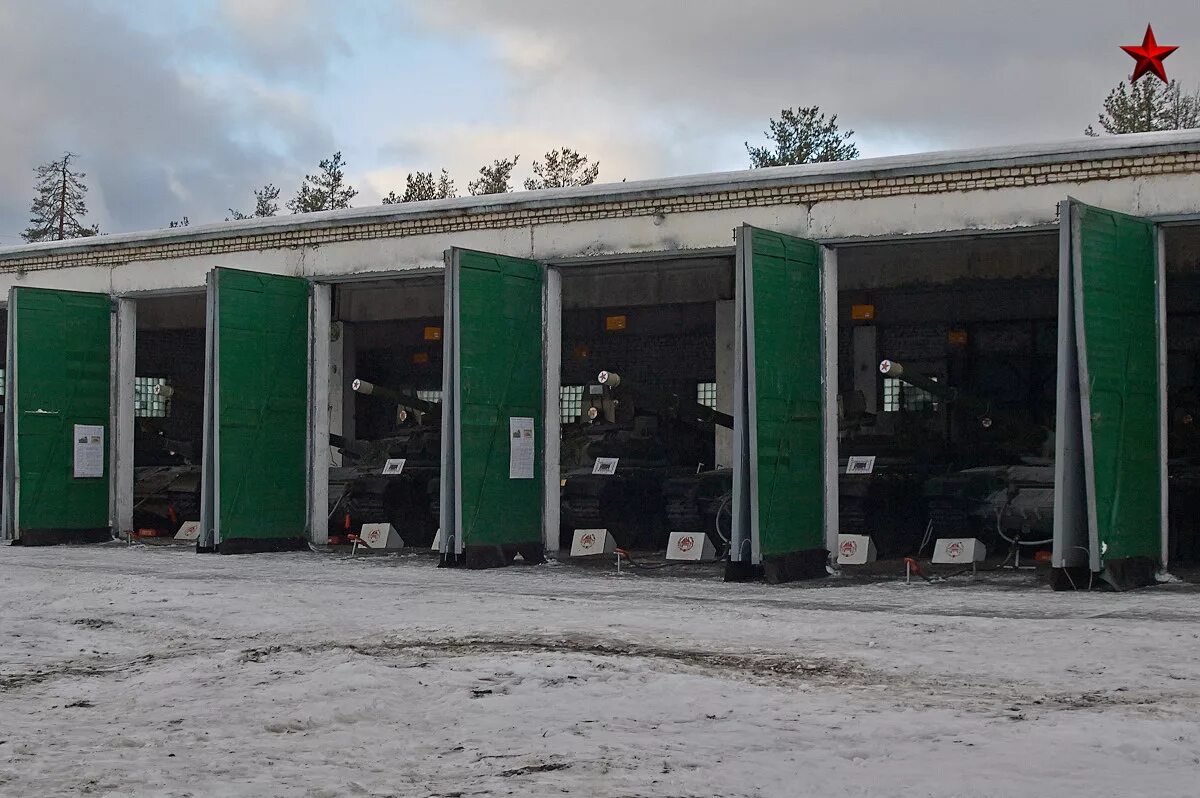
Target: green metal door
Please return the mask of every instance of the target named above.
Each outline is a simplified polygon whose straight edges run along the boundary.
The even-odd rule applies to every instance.
[[[450,468],[443,468],[443,530],[453,530],[453,536],[446,536],[443,549],[448,561],[461,561],[468,567],[489,567],[508,563],[519,552],[525,560],[543,560],[544,444],[542,440],[544,389],[543,324],[544,266],[533,261],[452,248],[447,255],[447,347],[453,350],[446,359],[444,393],[451,411],[444,433],[448,438]]]
[[[1073,202],[1069,206],[1074,331],[1076,343],[1084,476],[1083,482],[1090,565],[1119,587],[1148,582],[1164,556],[1165,486],[1163,343],[1162,278],[1157,227],[1145,220]]]
[[[826,445],[826,382],[824,302],[822,251],[817,243],[743,225],[738,231],[737,256],[739,360],[737,396],[745,409],[736,416],[746,433],[735,433],[735,445],[741,451],[735,459],[735,484],[736,526],[733,561],[745,563],[748,543],[751,563],[761,565],[768,582],[824,575],[828,552],[826,522],[829,472]]]
[[[4,535],[26,545],[106,540],[111,537],[109,477],[111,336],[111,301],[107,295],[31,288],[15,288],[10,291],[6,407]]]
[[[307,546],[309,378],[308,374],[310,286],[306,279],[219,268],[209,276],[209,348],[207,370],[204,493],[202,504],[202,546],[214,545],[223,553],[287,549]]]

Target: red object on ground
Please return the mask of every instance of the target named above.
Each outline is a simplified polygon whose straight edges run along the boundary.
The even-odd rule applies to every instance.
[[[1035,562],[1040,563],[1049,562],[1052,558],[1052,552],[1047,550],[1040,550],[1035,553],[1034,558]]]

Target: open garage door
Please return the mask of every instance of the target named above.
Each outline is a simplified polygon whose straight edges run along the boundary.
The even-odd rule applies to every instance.
[[[9,296],[4,475],[4,537],[27,545],[108,540],[111,536],[109,475],[111,339],[111,303],[108,295],[15,287]]]
[[[308,376],[310,285],[306,279],[219,268],[209,273],[203,473],[200,547],[227,553],[288,549],[307,546],[309,380]]]
[[[735,437],[734,517],[730,578],[742,578],[761,569],[766,581],[777,582],[826,575],[830,525],[836,520],[836,432],[831,437],[826,420],[832,410],[827,394],[835,376],[832,323],[827,323],[826,305],[836,293],[831,255],[813,242],[743,225],[737,232],[737,263]]]
[[[545,266],[533,261],[453,248],[446,252],[446,299],[443,367],[443,458],[440,513],[443,561],[477,569],[507,564],[519,553],[525,561],[543,561],[544,459],[544,311]]]
[[[1156,569],[1165,566],[1166,515],[1164,279],[1159,230],[1152,222],[1067,200],[1061,207],[1059,364],[1054,562],[1057,568],[1089,568],[1120,589],[1153,582]]]

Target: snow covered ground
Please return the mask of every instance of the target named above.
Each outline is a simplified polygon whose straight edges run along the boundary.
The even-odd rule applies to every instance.
[[[824,582],[819,586],[729,585],[712,576],[616,575],[560,564],[482,572],[439,570],[427,558],[289,554],[223,557],[164,547],[99,546],[46,549],[0,548],[0,795],[223,796],[888,796],[1195,796],[1200,786],[1200,597],[1194,586],[1170,585],[1134,593],[1058,594],[1033,586]]]

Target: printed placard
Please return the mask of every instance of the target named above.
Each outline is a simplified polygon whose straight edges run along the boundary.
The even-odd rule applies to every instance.
[[[510,417],[510,462],[509,475],[510,479],[534,479],[535,454],[534,419],[529,417]]]
[[[846,474],[850,475],[863,474],[872,474],[876,458],[875,456],[852,456],[848,458],[846,469]]]
[[[102,478],[104,474],[104,427],[96,425],[77,425],[73,427],[74,454],[73,467],[73,478]]]
[[[597,457],[592,470],[593,475],[611,475],[615,474],[618,464],[619,458]]]
[[[384,475],[397,475],[402,474],[406,461],[403,457],[398,459],[390,459],[386,460],[382,473]]]

